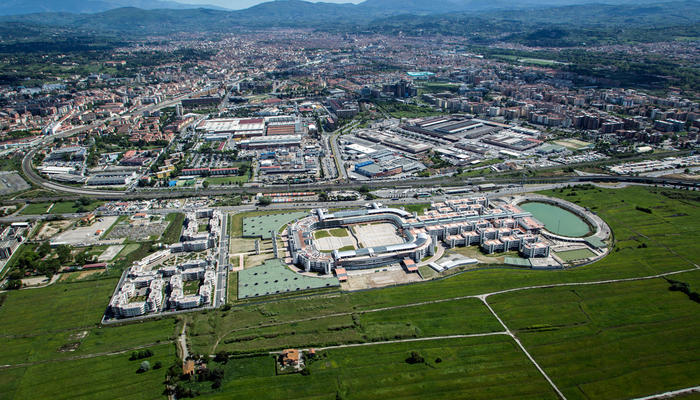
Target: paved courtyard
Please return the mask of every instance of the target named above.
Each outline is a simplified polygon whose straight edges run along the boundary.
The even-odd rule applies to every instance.
[[[380,224],[358,225],[353,228],[357,237],[362,245],[366,248],[391,245],[396,244],[400,244],[405,242],[403,238],[399,236],[395,226],[387,223]]]

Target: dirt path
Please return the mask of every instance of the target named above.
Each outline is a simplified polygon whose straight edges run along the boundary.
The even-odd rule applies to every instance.
[[[24,367],[55,362],[60,362],[71,361],[94,358],[99,357],[123,354],[128,352],[152,347],[158,345],[168,343],[172,343],[172,341],[161,341],[137,346],[121,350],[112,351],[95,353],[89,354],[56,359],[40,360],[40,361],[24,363],[0,365],[0,370]]]

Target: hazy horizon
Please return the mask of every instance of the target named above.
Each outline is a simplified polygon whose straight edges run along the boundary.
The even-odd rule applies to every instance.
[[[177,0],[178,2],[188,4],[205,4],[218,6],[234,10],[243,9],[262,3],[267,2],[272,0]],[[306,0],[313,2],[342,3],[352,3],[357,4],[362,2],[364,0]]]

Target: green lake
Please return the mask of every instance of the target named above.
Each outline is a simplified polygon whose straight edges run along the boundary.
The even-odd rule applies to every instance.
[[[518,205],[519,207],[526,211],[531,213],[535,218],[545,225],[545,229],[555,234],[570,237],[579,237],[586,236],[590,231],[588,224],[577,215],[569,211],[551,204],[539,202],[529,202]]]

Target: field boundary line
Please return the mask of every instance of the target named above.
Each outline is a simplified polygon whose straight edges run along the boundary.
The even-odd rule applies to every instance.
[[[555,392],[562,400],[568,400],[540,365],[536,361],[532,355],[526,350],[524,346],[512,331],[511,331],[486,300],[486,294],[478,297],[479,298],[503,327],[508,335],[513,339],[518,346],[537,369],[550,385]]]
[[[677,396],[700,392],[700,386],[696,386],[692,387],[671,391],[669,391],[648,396],[645,397],[635,398],[632,400],[644,400],[665,399],[669,399]]]

